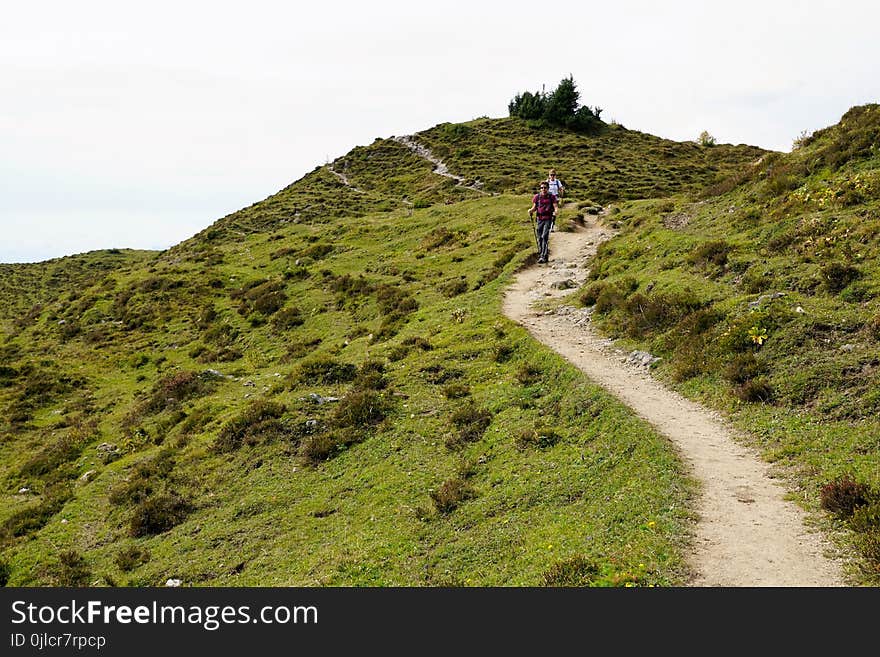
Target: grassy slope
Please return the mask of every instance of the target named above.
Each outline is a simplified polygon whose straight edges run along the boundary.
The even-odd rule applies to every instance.
[[[87,269],[74,288],[38,299],[39,279],[16,298],[42,302],[27,322],[6,328],[0,385],[4,421],[0,471],[7,493],[0,504],[5,533],[1,560],[9,564],[11,584],[108,583],[151,585],[177,575],[190,584],[625,584],[675,584],[684,581],[682,551],[688,539],[688,496],[693,489],[664,439],[500,315],[500,292],[533,249],[531,232],[520,220],[533,181],[554,165],[582,202],[684,192],[718,182],[764,152],[748,147],[696,148],[613,127],[596,136],[555,135],[511,119],[482,119],[457,127],[444,124],[416,136],[445,158],[452,170],[483,181],[491,197],[458,187],[395,141],[380,139],[334,163],[363,193],[346,187],[324,166],[271,197],[222,219],[190,240],[123,269]],[[150,501],[186,500],[173,527],[154,535],[130,536],[131,518],[150,519]],[[317,381],[331,367],[319,357],[368,369],[372,360],[383,364],[388,385]],[[469,401],[492,422],[459,446],[453,441]],[[431,499],[446,481],[473,492],[444,514]],[[388,407],[383,421],[349,426],[340,409],[363,412],[365,407]],[[221,453],[214,448],[238,418],[241,444]],[[132,554],[124,570],[115,562],[122,549],[148,550],[146,563]],[[103,441],[119,447],[118,458],[100,458]],[[308,400],[311,393],[343,399],[320,405]],[[556,440],[555,445],[524,444],[540,435]],[[436,205],[411,212],[405,202]],[[78,477],[95,469],[88,483]]]
[[[621,234],[602,248],[581,297],[585,304],[597,303],[596,319],[606,332],[619,336],[626,343],[663,357],[657,373],[687,394],[722,409],[753,436],[757,448],[789,474],[799,502],[814,510],[821,505],[821,487],[845,476],[878,492],[880,485],[880,242],[880,106],[870,105],[849,110],[839,124],[817,132],[790,155],[774,154],[700,196],[679,195],[660,200],[620,203],[612,217]],[[862,557],[862,578],[877,583],[880,555],[876,521],[857,527],[845,516],[832,521],[848,545],[856,544]]]

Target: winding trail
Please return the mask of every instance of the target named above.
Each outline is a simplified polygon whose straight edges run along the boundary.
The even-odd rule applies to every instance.
[[[414,138],[410,135],[392,137],[393,140],[405,146],[411,150],[417,155],[432,163],[434,173],[455,180],[457,186],[461,186],[489,196],[489,193],[482,189],[482,183],[476,181],[471,184],[466,184],[466,179],[449,171],[447,166],[441,159],[437,157],[426,147],[413,139]]]
[[[558,231],[551,234],[551,262],[545,266],[534,265],[520,272],[506,294],[503,305],[504,313],[624,402],[670,440],[702,489],[695,508],[698,518],[694,531],[690,568],[693,575],[689,587],[825,587],[846,586],[842,569],[828,540],[805,525],[805,514],[797,505],[784,499],[785,489],[760,457],[735,440],[735,432],[719,415],[666,388],[624,352],[594,332],[589,321],[590,309],[563,306],[554,311],[540,312],[531,307],[537,300],[563,297],[571,292],[559,283],[568,280],[579,286],[587,279],[587,267],[599,244],[614,234],[594,220],[572,232]]]

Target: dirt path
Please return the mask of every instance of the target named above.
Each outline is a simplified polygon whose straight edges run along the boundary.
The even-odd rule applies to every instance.
[[[652,378],[645,367],[633,363],[626,353],[614,347],[612,342],[595,334],[590,325],[588,309],[565,306],[549,314],[531,308],[536,300],[563,296],[571,292],[557,285],[568,279],[580,286],[588,276],[586,266],[600,242],[612,236],[612,230],[601,228],[594,219],[584,228],[551,234],[550,247],[551,259],[548,265],[535,265],[521,272],[504,297],[504,314],[525,327],[537,339],[551,347],[616,396],[670,439],[702,488],[695,510],[699,517],[694,532],[691,570],[695,574],[689,585],[742,587],[761,586],[847,586],[839,563],[826,555],[832,552],[831,544],[804,524],[804,512],[793,503],[783,499],[786,490],[772,476],[769,465],[734,440],[734,431],[716,414],[670,390]]]
[[[458,186],[467,188],[485,195],[490,195],[482,189],[482,183],[475,181],[469,185],[464,177],[451,173],[445,163],[439,158],[434,155],[427,147],[416,141],[409,135],[391,137],[393,140],[407,147],[417,155],[430,162],[433,166],[433,172],[438,175],[450,178],[454,180]]]

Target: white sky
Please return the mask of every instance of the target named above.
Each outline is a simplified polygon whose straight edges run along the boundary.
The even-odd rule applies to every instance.
[[[507,103],[517,92],[554,88],[562,78],[573,75],[584,104],[603,108],[602,119],[680,142],[693,139],[705,128],[721,143],[745,143],[787,152],[798,135],[834,124],[851,106],[880,101],[880,4],[874,0],[741,0],[735,3],[617,0],[606,2],[555,0],[548,2],[442,0],[438,2],[375,0],[327,2],[253,1],[1,0],[0,51],[0,262],[32,262],[106,247],[164,249],[187,238],[223,216],[269,196],[312,169],[378,137],[407,134],[444,122],[507,116]]]

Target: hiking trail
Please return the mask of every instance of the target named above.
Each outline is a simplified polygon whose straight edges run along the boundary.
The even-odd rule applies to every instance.
[[[524,327],[537,339],[573,363],[592,380],[612,393],[669,439],[701,488],[694,510],[698,518],[692,530],[692,551],[688,559],[692,576],[687,585],[694,587],[807,587],[847,586],[841,565],[833,556],[833,546],[825,537],[805,524],[806,513],[784,497],[786,490],[759,455],[735,440],[736,434],[719,413],[709,410],[669,389],[651,376],[645,364],[647,354],[628,354],[594,331],[589,320],[591,309],[565,306],[546,312],[532,308],[536,300],[559,299],[572,292],[565,286],[580,285],[587,279],[588,265],[600,243],[615,233],[590,216],[584,227],[575,226],[573,231],[556,230],[550,237],[550,264],[530,266],[519,273],[504,297],[503,313]]]
[[[470,184],[466,184],[466,178],[449,172],[447,165],[439,158],[434,155],[428,148],[413,139],[412,135],[405,135],[403,136],[392,136],[393,140],[405,146],[411,150],[417,155],[430,162],[433,166],[433,173],[455,180],[457,186],[464,187],[486,195],[490,194],[482,189],[482,183],[477,180]]]

